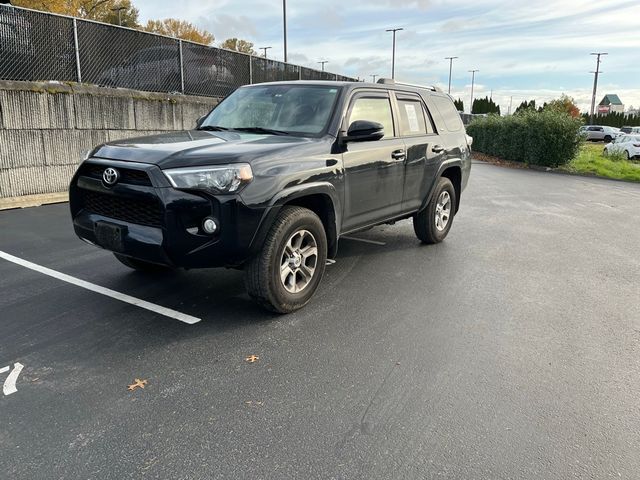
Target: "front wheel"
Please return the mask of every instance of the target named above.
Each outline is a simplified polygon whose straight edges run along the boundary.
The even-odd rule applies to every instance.
[[[608,135],[604,137],[604,141],[608,143],[610,143],[612,141],[612,137]]]
[[[413,218],[413,222],[415,234],[423,243],[430,244],[438,243],[444,240],[448,233],[451,227],[455,213],[456,199],[456,194],[455,189],[449,178],[441,177],[438,182],[432,198],[425,209],[416,213]]]
[[[287,206],[282,209],[268,233],[261,251],[245,265],[245,285],[250,296],[267,309],[279,313],[288,313],[298,310],[307,304],[315,292],[324,273],[327,255],[327,241],[323,224],[315,213],[305,208],[294,206]]]

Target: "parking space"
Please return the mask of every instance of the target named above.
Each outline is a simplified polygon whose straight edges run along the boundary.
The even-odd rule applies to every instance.
[[[191,324],[0,258],[0,383],[10,384],[0,397],[0,470],[6,478],[463,478],[634,478],[640,470],[640,408],[640,286],[640,185],[474,164],[460,213],[446,242],[435,246],[420,246],[408,221],[342,238],[338,256],[309,306],[287,317],[268,314],[252,303],[244,291],[241,271],[220,269],[182,272],[156,276],[129,271],[108,253],[85,244],[74,236],[66,204],[0,212],[0,252],[71,277],[200,320]]]

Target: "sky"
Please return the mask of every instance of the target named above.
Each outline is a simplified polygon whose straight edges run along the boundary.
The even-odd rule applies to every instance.
[[[468,111],[471,92],[471,69],[477,69],[474,88],[474,98],[491,95],[504,113],[524,100],[535,99],[539,104],[564,94],[572,96],[582,111],[589,111],[596,60],[590,52],[608,52],[602,59],[596,104],[607,93],[617,93],[627,109],[631,106],[640,107],[640,0],[605,0],[597,2],[567,0],[553,2],[537,0],[518,1],[466,0],[453,1],[425,0],[287,0],[287,10],[289,62],[320,69],[318,61],[327,60],[326,70],[371,81],[371,75],[391,77],[392,34],[384,31],[389,28],[404,28],[397,35],[395,76],[398,81],[448,88],[449,62],[445,57],[454,56],[451,93],[456,98],[462,98]],[[239,37],[253,42],[255,47],[272,46],[268,57],[283,60],[282,2],[278,0],[219,0],[212,2],[197,0],[135,0],[142,20],[170,17],[185,19],[213,33],[218,43],[229,37]]]

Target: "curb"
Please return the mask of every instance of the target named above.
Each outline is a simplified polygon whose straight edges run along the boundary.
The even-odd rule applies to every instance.
[[[68,192],[60,192],[58,193],[32,195],[28,195],[17,197],[0,198],[0,211],[21,208],[26,208],[39,206],[49,204],[68,202]]]

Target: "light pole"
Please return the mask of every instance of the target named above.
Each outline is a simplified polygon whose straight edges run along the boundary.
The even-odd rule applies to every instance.
[[[401,30],[402,32],[403,28],[391,28],[393,29],[389,29],[385,30],[388,32],[392,32],[393,36],[392,57],[392,63],[391,78],[394,79],[395,77],[395,61],[396,39],[396,32]]]
[[[456,56],[452,56],[454,57],[445,57],[445,59],[448,59],[450,63],[449,75],[448,90],[448,94],[450,94],[451,88],[452,67],[452,64],[453,60],[459,58]]]
[[[590,124],[593,124],[595,106],[596,98],[597,85],[599,73],[601,73],[599,69],[600,61],[601,63],[600,57],[604,55],[609,55],[605,52],[598,52],[596,53],[592,53],[589,55],[593,55],[597,56],[596,71],[591,73],[594,73],[594,82],[593,89],[591,106],[590,113]]]
[[[316,63],[322,64],[321,65],[322,70],[324,73],[324,66],[327,62],[328,64],[328,61],[320,61]]]
[[[283,0],[283,20],[284,42],[284,61],[286,64],[287,60],[287,30],[286,9],[286,0]]]
[[[472,77],[471,94],[470,110],[470,114],[472,114],[473,104],[474,83],[475,77],[475,73],[479,71],[478,69],[473,69],[475,70],[469,70],[470,73],[472,73]]]
[[[268,47],[259,47],[260,50],[261,48],[264,52],[264,57],[266,60],[267,56],[267,50],[273,48],[270,46],[266,46]]]
[[[121,12],[122,10],[126,10],[127,8],[123,6],[121,6],[117,7],[111,8],[111,11],[117,11],[118,15],[118,25],[121,26],[122,26],[121,17]]]
[[[372,83],[375,83],[376,77],[380,76],[377,74],[373,74],[369,76],[373,77],[372,78]]]

